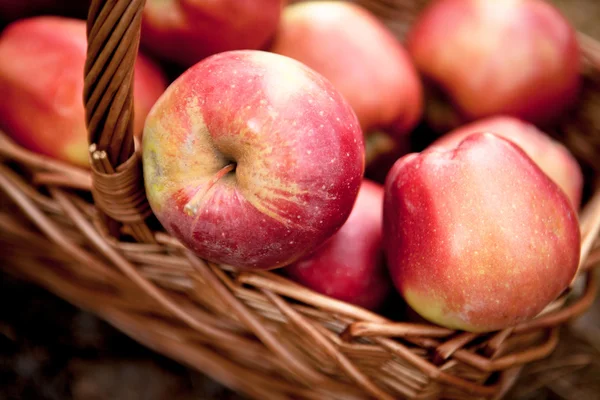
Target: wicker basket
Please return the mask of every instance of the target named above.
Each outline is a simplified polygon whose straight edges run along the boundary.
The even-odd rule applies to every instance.
[[[557,344],[560,325],[585,311],[594,298],[598,286],[590,268],[600,261],[600,246],[596,243],[600,226],[600,194],[590,196],[581,215],[582,241],[582,261],[578,276],[571,288],[534,320],[503,331],[484,334],[458,332],[425,323],[394,320],[314,293],[271,272],[239,273],[198,259],[158,227],[146,201],[142,183],[140,158],[135,149],[132,133],[132,66],[138,49],[142,0],[92,1],[88,23],[89,42],[84,94],[91,147],[92,172],[81,170],[22,149],[0,132],[0,262],[3,268],[48,289],[79,307],[92,311],[138,341],[163,354],[199,370],[235,390],[257,399],[449,398],[500,398],[514,381],[523,365],[550,355]],[[600,170],[595,154],[600,138],[593,102],[600,90],[596,76],[600,58],[596,43],[582,36],[581,44],[585,54],[586,91],[578,111],[554,131],[578,157],[588,174],[588,188],[595,188],[595,178]],[[368,2],[374,13],[397,23],[399,35],[423,0],[414,3],[389,1]]]

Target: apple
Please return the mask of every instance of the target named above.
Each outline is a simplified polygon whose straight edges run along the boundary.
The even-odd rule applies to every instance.
[[[391,276],[396,287],[410,306],[425,319],[445,327],[475,332],[485,332],[507,328],[536,316],[570,284],[577,270],[580,251],[580,234],[577,215],[564,192],[514,143],[490,133],[477,133],[469,136],[450,150],[431,147],[420,153],[412,153],[400,159],[391,170],[385,184],[384,209],[384,244]]]
[[[335,1],[304,1],[285,6],[277,33],[269,50],[298,60],[328,78],[348,101],[356,113],[366,135],[375,130],[386,130],[394,136],[407,135],[420,119],[422,111],[422,89],[418,74],[408,54],[400,42],[382,22],[365,8],[351,2]]]
[[[455,147],[468,136],[474,133],[490,132],[509,140],[517,145],[566,193],[575,209],[579,209],[583,190],[584,180],[582,171],[576,159],[563,144],[553,139],[533,125],[517,118],[506,116],[498,116],[485,118],[462,126],[442,136],[431,145],[450,149]]]
[[[230,50],[253,49],[262,49],[273,36],[286,0],[147,0],[143,10],[141,45],[146,51],[154,56],[187,68],[210,55]]]
[[[478,0],[436,0],[419,15],[407,35],[406,46],[420,72],[429,84],[442,91],[454,106],[463,122],[499,114],[507,114],[541,125],[552,123],[574,103],[579,92],[580,82],[580,53],[575,30],[556,8],[544,0],[508,0],[500,1]]]
[[[325,295],[372,310],[379,308],[386,299],[392,288],[392,284],[385,265],[382,240],[383,208],[383,185],[364,179],[361,185],[356,202],[349,217],[340,230],[315,252],[284,269],[285,274],[294,281]]]
[[[148,199],[154,213],[167,231],[202,258],[241,269],[272,269],[289,264],[312,251],[339,230],[348,217],[356,199],[364,171],[364,148],[362,132],[355,114],[348,103],[329,81],[308,67],[290,58],[258,50],[236,50],[213,55],[191,67],[172,83],[152,109],[146,121],[142,146],[145,185]]]
[[[52,16],[42,16],[24,19],[12,23],[2,32],[0,39],[0,127],[20,145],[33,151],[83,167],[89,166],[88,135],[85,122],[85,113],[83,100],[84,70],[87,43],[86,32],[86,22],[82,20]],[[134,96],[134,130],[137,135],[141,134],[145,117],[154,103],[166,88],[167,84],[161,70],[143,55],[139,55],[135,67]]]

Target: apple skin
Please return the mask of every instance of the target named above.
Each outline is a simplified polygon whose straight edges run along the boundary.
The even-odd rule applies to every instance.
[[[383,249],[382,236],[383,212],[383,185],[364,179],[360,188],[356,202],[350,215],[340,230],[315,252],[284,269],[285,274],[293,280],[311,289],[334,298],[369,309],[374,310],[380,307],[392,290],[391,279],[387,271]]]
[[[156,104],[147,118],[143,141],[143,159],[146,190],[152,210],[166,230],[204,259],[242,269],[271,269],[289,264],[312,251],[335,233],[347,219],[356,199],[364,171],[364,148],[362,132],[355,114],[347,102],[325,78],[304,65],[290,58],[258,50],[238,50],[214,55],[193,66],[175,80]],[[235,170],[220,176],[228,165],[235,165]]]
[[[490,132],[509,140],[517,145],[566,193],[575,209],[578,210],[581,202],[584,182],[582,171],[577,161],[565,146],[540,130],[535,126],[520,119],[508,116],[497,116],[482,119],[462,126],[444,135],[435,141],[431,146],[443,147],[447,149],[454,148],[468,136],[474,133]]]
[[[422,87],[417,71],[404,47],[384,24],[367,10],[359,5],[341,1],[303,1],[288,6],[284,9],[277,33],[269,50],[299,60],[329,79],[349,102],[356,113],[364,132],[383,129],[395,136],[407,135],[422,117]]]
[[[555,7],[542,0],[521,0],[499,1],[477,0],[437,0],[425,9],[408,32],[406,46],[420,72],[427,81],[443,91],[465,121],[501,114],[511,115],[541,125],[551,123],[573,104],[579,92],[580,82],[580,53],[575,31]]]
[[[42,16],[28,18],[14,22],[5,29],[0,38],[0,127],[20,145],[33,151],[82,167],[89,166],[88,135],[85,122],[85,112],[83,100],[84,72],[87,42],[85,21],[63,17]],[[151,107],[166,88],[167,83],[160,69],[147,58],[140,54],[136,60],[134,86],[134,131],[139,137],[143,129],[144,120]]]
[[[509,327],[536,316],[570,284],[577,270],[580,251],[580,234],[577,216],[564,192],[515,144],[494,134],[472,134],[451,151],[434,147],[405,156],[394,165],[386,181],[384,203],[384,244],[391,275],[396,287],[411,307],[424,318],[445,327],[475,332],[493,331]]]
[[[182,66],[186,68],[211,55],[230,50],[253,49],[262,49],[274,35],[286,0],[147,0],[143,11],[141,45],[148,53],[156,57]]]

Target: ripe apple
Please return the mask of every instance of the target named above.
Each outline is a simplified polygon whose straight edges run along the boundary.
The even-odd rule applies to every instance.
[[[147,118],[143,140],[143,161],[146,190],[152,210],[166,230],[203,258],[243,269],[270,269],[289,264],[312,251],[335,233],[347,219],[355,202],[364,170],[364,148],[362,132],[355,114],[343,96],[323,77],[301,63],[290,58],[258,50],[240,50],[219,53],[196,64],[175,80],[155,105]]]
[[[393,287],[385,265],[382,240],[383,196],[383,185],[364,179],[360,188],[356,202],[349,217],[340,230],[315,252],[284,269],[286,275],[295,281],[320,293],[369,309],[376,309],[380,307]]]
[[[24,19],[11,23],[0,36],[0,119],[0,127],[19,144],[33,151],[80,166],[88,166],[88,141],[83,100],[84,70],[87,42],[85,21],[55,16],[42,16]],[[156,100],[165,89],[167,84],[161,71],[148,59],[139,54],[135,67],[134,98],[135,117],[134,128],[137,135],[141,134],[145,117]]]
[[[317,71],[331,81],[348,101],[356,113],[365,133],[384,128],[396,135],[404,135],[411,131],[421,117],[422,107],[422,89],[417,72],[403,46],[383,23],[363,7],[349,2],[331,1],[304,1],[286,6],[281,17],[280,25],[269,51],[296,59]]]
[[[422,75],[433,86],[442,90],[464,120],[471,120],[498,114],[506,114],[524,119],[539,125],[549,123],[562,114],[576,99],[580,84],[580,54],[575,31],[559,11],[547,2],[540,0],[520,0],[500,1],[478,0],[437,0],[432,3],[417,19],[408,33],[406,42],[407,48]]]
[[[170,61],[187,68],[210,55],[230,50],[249,49],[262,49],[272,37],[275,32],[285,0],[147,0],[143,12],[141,40],[142,47],[149,53],[166,61]]]
[[[391,275],[397,288],[412,308],[427,320],[449,328],[480,332],[502,329],[534,317],[569,285],[577,270],[580,250],[580,234],[577,216],[565,193],[515,144],[494,134],[472,134],[450,151],[434,147],[405,156],[394,165],[386,181],[384,203],[384,242]]]
[[[499,116],[485,118],[462,126],[444,135],[431,145],[449,149],[454,148],[468,136],[474,133],[490,132],[509,140],[519,146],[568,196],[576,210],[580,207],[584,181],[581,169],[577,161],[565,146],[552,138],[533,125],[517,118],[506,116]]]

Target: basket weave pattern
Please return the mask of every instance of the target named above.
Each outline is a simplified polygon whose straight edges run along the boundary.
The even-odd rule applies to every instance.
[[[582,259],[579,275],[570,290],[549,306],[538,318],[510,329],[489,334],[461,333],[429,324],[392,321],[377,314],[315,293],[270,272],[239,273],[201,260],[157,227],[143,191],[140,159],[134,144],[132,126],[133,101],[131,86],[134,60],[138,49],[143,0],[92,1],[88,23],[89,40],[84,95],[90,139],[91,171],[85,171],[22,149],[0,132],[0,264],[8,270],[48,289],[76,305],[93,312],[150,348],[202,371],[231,388],[258,399],[395,398],[490,398],[504,394],[524,364],[550,355],[558,340],[558,326],[586,310],[594,299],[598,286],[590,268],[600,262],[600,246],[596,243],[600,226],[600,194],[592,197],[581,215]],[[557,132],[581,159],[589,152],[588,141],[600,141],[598,130],[580,115]],[[411,7],[401,10],[393,0],[376,2],[375,13],[392,19],[411,14]],[[600,65],[596,43],[581,37],[589,71],[594,71]],[[593,172],[597,162],[591,153],[586,164]]]

